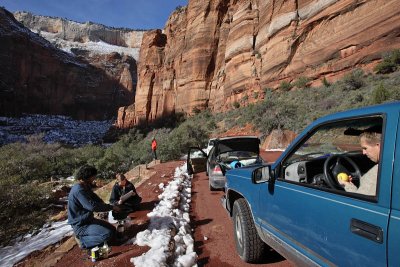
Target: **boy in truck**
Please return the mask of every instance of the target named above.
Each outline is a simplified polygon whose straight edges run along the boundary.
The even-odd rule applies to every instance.
[[[376,194],[377,181],[379,160],[380,158],[381,136],[381,126],[373,126],[361,132],[360,137],[360,144],[364,155],[365,155],[372,161],[376,164],[367,172],[360,178],[360,186],[357,188],[351,181],[345,181],[338,179],[339,183],[344,187],[345,191],[357,193],[366,195],[375,196]]]

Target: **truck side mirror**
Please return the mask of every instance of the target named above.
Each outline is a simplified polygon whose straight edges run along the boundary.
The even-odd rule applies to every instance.
[[[255,169],[252,174],[252,181],[253,183],[268,182],[271,180],[273,176],[271,172],[271,167],[272,166],[269,165],[265,166]]]

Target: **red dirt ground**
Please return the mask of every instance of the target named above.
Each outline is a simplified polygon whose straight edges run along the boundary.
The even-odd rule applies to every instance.
[[[66,250],[58,253],[54,246],[49,247],[37,253],[36,251],[15,266],[42,266],[73,267],[100,266],[108,266],[106,267],[117,266],[121,267],[134,265],[129,261],[133,257],[139,256],[147,251],[149,247],[140,247],[136,245],[130,245],[112,246],[112,251],[107,259],[103,259],[93,263],[85,252],[76,245],[74,240],[70,239],[62,244],[71,243]],[[156,165],[150,168],[156,173],[143,183],[137,187],[137,191],[142,198],[141,210],[128,215],[132,218],[132,226],[126,233],[129,238],[135,237],[137,233],[146,229],[149,222],[147,215],[154,207],[158,202],[158,196],[161,192],[158,186],[161,183],[167,184],[173,177],[176,166],[180,166],[185,162],[181,161],[174,161]],[[60,258],[57,260],[53,259],[56,257]]]
[[[191,224],[194,230],[195,250],[198,255],[198,266],[252,266],[245,263],[237,256],[234,242],[232,222],[220,202],[223,191],[210,192],[208,186],[208,179],[204,173],[195,174],[193,181],[192,191]],[[83,250],[78,248],[74,240],[71,238],[59,243],[60,247],[51,246],[39,252],[35,252],[16,265],[17,267],[37,266],[77,267],[96,266],[133,266],[129,259],[140,255],[149,249],[135,245],[112,246],[112,251],[108,258],[93,263]],[[151,169],[157,172],[137,188],[139,195],[143,198],[141,210],[130,214],[132,221],[132,226],[127,233],[130,238],[134,237],[138,232],[146,229],[149,222],[147,215],[158,202],[158,196],[161,192],[157,185],[161,183],[167,184],[172,178],[176,167],[182,165],[184,161],[175,161],[154,165]],[[269,252],[267,257],[259,266],[294,266],[273,250]],[[274,162],[281,152],[260,152],[266,162]]]

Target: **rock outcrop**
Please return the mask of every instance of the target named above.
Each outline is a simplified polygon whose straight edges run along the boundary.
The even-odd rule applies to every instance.
[[[277,130],[273,130],[266,138],[262,144],[261,147],[262,149],[267,151],[280,150],[285,150],[290,144],[296,138],[297,134],[291,131],[278,129]]]
[[[14,17],[26,27],[39,34],[52,42],[54,42],[61,48],[68,46],[77,46],[73,43],[87,43],[91,42],[96,43],[100,42],[109,45],[127,48],[123,50],[127,55],[137,54],[140,48],[144,31],[145,30],[136,30],[121,28],[114,28],[103,25],[90,22],[82,23],[71,21],[63,18],[35,15],[28,12],[15,12]],[[133,57],[137,60],[136,56]]]
[[[222,0],[189,0],[188,6],[174,12],[167,21],[164,31],[152,31],[144,34],[140,55],[141,61],[138,67],[138,88],[136,92],[135,106],[130,108],[121,108],[119,112],[118,125],[126,127],[143,122],[150,122],[172,113],[182,112],[191,115],[195,109],[209,109],[215,112],[229,109],[237,101],[246,97],[252,102],[264,97],[264,88],[277,88],[282,81],[292,81],[302,76],[308,77],[313,85],[318,85],[323,77],[330,81],[337,79],[356,67],[367,69],[381,59],[383,53],[400,47],[400,4],[398,0]]]
[[[133,103],[136,79],[136,61],[130,57],[125,57],[115,54],[91,57],[93,64],[89,64],[88,60],[60,50],[38,35],[32,32],[14,19],[13,15],[4,9],[0,8],[0,116],[15,116],[25,113],[68,115],[78,119],[106,119],[116,116],[118,107]]]

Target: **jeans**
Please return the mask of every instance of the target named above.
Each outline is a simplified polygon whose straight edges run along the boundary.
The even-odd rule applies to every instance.
[[[104,241],[108,241],[115,235],[116,231],[115,227],[107,222],[99,219],[94,219],[90,224],[79,227],[73,230],[80,240],[83,248],[92,248],[96,246],[103,245]]]
[[[131,201],[118,205],[121,209],[121,211],[119,212],[112,212],[113,218],[116,220],[123,220],[127,218],[129,214],[140,209],[140,203],[142,199],[139,197],[137,197],[135,202]]]

